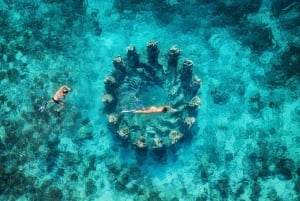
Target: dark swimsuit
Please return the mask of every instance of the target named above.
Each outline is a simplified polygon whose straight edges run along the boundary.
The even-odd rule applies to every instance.
[[[63,101],[59,100],[55,100],[53,97],[52,100],[57,104],[59,104]]]

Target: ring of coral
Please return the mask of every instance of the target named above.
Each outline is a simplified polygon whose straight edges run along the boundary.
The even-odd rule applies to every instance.
[[[121,55],[116,57],[113,60],[114,69],[111,74],[106,76],[104,80],[105,86],[105,92],[101,100],[105,104],[104,111],[106,113],[109,129],[121,139],[126,141],[131,145],[141,149],[159,149],[169,147],[179,142],[185,137],[192,133],[192,128],[196,121],[198,112],[197,111],[201,103],[200,97],[198,95],[198,90],[201,86],[201,81],[199,77],[195,75],[193,71],[194,65],[193,61],[186,59],[178,67],[179,56],[181,52],[176,46],[172,46],[169,51],[166,58],[165,65],[160,63],[164,61],[159,60],[159,50],[156,41],[150,41],[147,46],[147,62],[141,62],[135,47],[130,45],[127,49],[127,54],[124,60]],[[177,110],[175,112],[169,111],[165,113],[145,114],[135,114],[129,110],[141,110],[153,106],[165,106],[166,104]],[[120,112],[128,109],[127,113]]]

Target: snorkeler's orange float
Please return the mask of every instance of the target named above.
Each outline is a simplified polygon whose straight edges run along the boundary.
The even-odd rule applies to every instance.
[[[120,139],[137,148],[137,150],[144,149],[153,150],[164,149],[177,144],[186,137],[191,136],[197,117],[197,111],[200,106],[201,102],[198,92],[201,87],[201,79],[193,73],[194,61],[187,59],[183,60],[181,66],[179,66],[181,50],[175,46],[171,47],[166,55],[167,61],[159,60],[159,50],[157,41],[150,41],[147,45],[147,62],[141,62],[140,57],[134,46],[129,46],[124,60],[121,55],[117,56],[113,59],[114,69],[112,73],[106,76],[104,80],[105,90],[102,99],[110,130]],[[140,112],[142,111],[151,111],[149,112]]]

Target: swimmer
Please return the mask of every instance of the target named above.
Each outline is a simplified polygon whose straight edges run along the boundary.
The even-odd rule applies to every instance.
[[[52,98],[52,99],[46,102],[39,108],[39,112],[43,112],[45,109],[47,104],[50,103],[55,103],[61,106],[60,107],[60,108],[56,110],[57,113],[61,113],[60,112],[65,106],[65,104],[61,99],[65,98],[69,91],[70,93],[71,89],[72,88],[70,88],[66,85],[64,85],[58,89]]]
[[[139,110],[124,110],[120,112],[123,113],[127,113],[144,114],[161,113],[165,113],[170,110],[170,111],[175,112],[178,110],[174,109],[170,106],[158,106],[160,107],[151,106],[151,107]]]

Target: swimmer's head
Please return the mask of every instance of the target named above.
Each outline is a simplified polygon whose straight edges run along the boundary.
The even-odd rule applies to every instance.
[[[70,91],[68,89],[64,88],[63,91],[64,94],[66,94]]]
[[[166,113],[168,110],[168,108],[167,107],[163,107],[162,112],[162,113]]]

